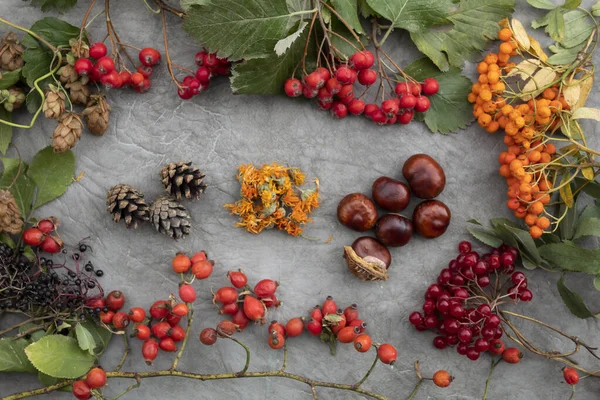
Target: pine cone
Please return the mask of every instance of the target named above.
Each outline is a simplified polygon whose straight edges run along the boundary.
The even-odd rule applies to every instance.
[[[111,108],[107,103],[104,94],[99,94],[97,95],[92,95],[90,100],[87,105],[82,114],[86,120],[87,126],[91,133],[98,136],[102,136],[106,131],[108,126],[109,116]]]
[[[13,71],[23,66],[22,54],[25,48],[21,45],[14,32],[8,32],[2,39],[0,43],[0,69],[4,70]]]
[[[65,103],[66,97],[64,93],[53,87],[46,93],[46,99],[43,105],[43,111],[46,117],[46,118],[57,119],[62,115],[65,110]]]
[[[86,77],[82,77],[82,78],[71,83],[66,84],[65,87],[69,89],[69,96],[73,104],[81,104],[85,105],[88,101],[89,95],[89,89],[87,84],[90,80]]]
[[[53,133],[52,145],[54,152],[61,153],[72,148],[76,145],[82,134],[82,127],[83,125],[80,117],[76,113],[70,112],[64,112],[58,120],[58,124]]]
[[[16,203],[14,196],[7,190],[0,190],[0,232],[4,232],[15,235],[20,233],[23,227],[23,221],[21,217],[21,213]]]
[[[191,199],[195,198],[199,199],[200,195],[205,191],[207,185],[203,183],[204,174],[197,168],[192,166],[192,162],[180,162],[174,163],[170,163],[164,166],[160,173],[161,181],[167,192],[173,196],[178,200],[184,197]]]
[[[147,221],[149,218],[148,207],[145,202],[144,195],[131,186],[126,184],[119,184],[114,186],[108,191],[106,203],[108,212],[112,214],[113,220],[117,223],[123,219],[127,228],[137,229],[138,221]]]
[[[183,238],[189,234],[191,226],[190,220],[190,216],[185,207],[173,199],[171,196],[165,195],[156,199],[154,203],[150,205],[149,210],[150,221],[157,231],[172,238],[177,239]]]
[[[79,76],[72,65],[68,64],[66,64],[58,70],[58,72],[59,80],[64,84],[68,84],[76,82],[79,78]]]
[[[89,58],[89,46],[82,40],[72,39],[68,40],[71,47],[71,51],[75,57],[76,58]]]

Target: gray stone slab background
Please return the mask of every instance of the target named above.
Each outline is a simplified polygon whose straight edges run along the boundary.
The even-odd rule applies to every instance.
[[[243,364],[243,353],[236,344],[223,341],[212,347],[201,346],[197,339],[200,329],[217,324],[219,317],[210,301],[210,290],[226,284],[226,270],[243,267],[252,282],[268,277],[281,281],[280,295],[285,305],[271,316],[280,320],[306,314],[312,306],[332,294],[339,304],[357,303],[374,339],[394,344],[399,350],[399,363],[392,369],[380,364],[364,386],[396,400],[408,397],[416,381],[412,365],[418,359],[426,376],[443,367],[457,377],[447,390],[426,383],[415,399],[481,399],[489,366],[489,355],[474,363],[450,349],[440,351],[432,348],[433,333],[417,333],[407,322],[408,313],[421,307],[424,291],[454,254],[458,242],[466,238],[466,219],[510,216],[505,207],[505,184],[497,172],[496,157],[503,147],[501,136],[490,136],[474,125],[455,135],[430,134],[422,124],[378,128],[360,117],[337,121],[316,109],[315,104],[281,97],[231,96],[226,79],[216,80],[208,92],[189,101],[180,101],[163,62],[155,71],[150,92],[141,95],[129,90],[110,90],[108,97],[113,109],[108,133],[98,138],[85,133],[75,150],[78,171],[86,174],[58,200],[38,211],[37,217],[55,215],[62,220],[61,235],[71,244],[91,235],[95,264],[106,271],[103,287],[123,290],[128,298],[126,307],[145,306],[176,290],[177,280],[169,266],[174,252],[206,249],[217,262],[213,277],[196,285],[200,293],[196,304],[197,314],[189,347],[180,364],[182,370],[206,372],[237,371]],[[345,194],[356,191],[369,193],[372,180],[382,175],[401,177],[400,169],[406,157],[422,151],[431,155],[445,168],[448,184],[440,198],[452,209],[453,217],[448,233],[433,242],[417,237],[407,246],[392,250],[394,261],[388,282],[362,283],[349,273],[342,258],[342,245],[349,244],[360,234],[340,227],[335,216],[337,203]],[[324,240],[333,235],[329,244],[293,238],[275,230],[255,236],[233,227],[235,220],[221,206],[238,198],[239,186],[234,176],[239,163],[269,163],[275,161],[291,164],[320,179],[322,202],[305,234]],[[209,188],[201,201],[185,204],[193,215],[193,233],[185,240],[174,242],[144,226],[135,233],[113,223],[104,209],[106,189],[121,182],[134,185],[151,199],[163,193],[157,173],[165,162],[190,159],[206,173]],[[146,380],[127,399],[310,399],[307,385],[277,378],[207,382],[159,378]],[[520,366],[499,365],[495,373],[488,398],[492,400],[569,399],[570,387],[562,381],[561,365],[528,353]],[[372,361],[371,355],[359,355],[349,346],[340,346],[337,357],[329,357],[326,346],[308,335],[289,340],[289,371],[322,380],[351,383],[360,378]],[[535,300],[516,309],[600,345],[599,321],[575,319],[561,302],[555,287],[557,276],[537,271],[528,273]],[[124,41],[140,47],[153,46],[163,49],[160,19],[147,11],[140,0],[112,4],[113,21]],[[238,336],[253,349],[252,371],[278,368],[283,354],[267,348],[265,327],[253,326]],[[179,21],[169,15],[169,35],[173,61],[190,67],[200,46],[183,32]],[[16,132],[15,143],[26,160],[49,143],[54,123],[42,118],[33,130]],[[43,15],[39,10],[20,0],[0,0],[0,15],[28,27]],[[0,396],[40,386],[35,377],[22,374],[0,375]],[[546,331],[518,322],[523,331],[544,348],[566,349],[569,344]],[[397,32],[390,43],[400,65],[407,65],[418,55],[408,36]],[[139,341],[133,341],[133,351],[123,369],[143,371],[168,367],[172,356],[162,354],[154,367],[146,367],[141,358]],[[577,388],[576,400],[600,399],[600,380],[584,378]],[[598,309],[600,300],[589,279],[574,277],[569,280]],[[114,368],[121,354],[121,343],[115,339],[103,358],[105,369]],[[362,399],[357,394],[318,388],[320,399]],[[515,14],[526,23],[540,14],[520,0]],[[78,26],[88,2],[83,1],[63,18]],[[585,124],[592,148],[600,148],[598,125]],[[97,39],[106,33],[100,18],[90,28]],[[108,391],[115,395],[130,382],[111,382]],[[582,362],[596,370],[600,363],[589,356],[581,356]],[[600,96],[595,90],[588,105],[600,107]],[[45,397],[54,399],[71,398],[68,394],[53,393]],[[17,122],[26,122],[29,115],[21,115]]]

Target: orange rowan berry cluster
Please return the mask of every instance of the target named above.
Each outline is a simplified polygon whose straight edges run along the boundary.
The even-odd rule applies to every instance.
[[[539,238],[551,225],[550,219],[544,215],[545,205],[549,203],[554,181],[549,177],[546,166],[552,162],[552,157],[556,152],[556,147],[549,142],[545,133],[554,131],[560,121],[559,112],[571,108],[556,86],[548,87],[536,98],[520,104],[508,104],[503,95],[506,89],[506,84],[502,74],[508,74],[516,65],[509,59],[517,54],[517,43],[513,38],[510,28],[502,28],[497,35],[502,42],[499,47],[499,53],[489,53],[477,67],[479,77],[468,96],[468,101],[473,104],[473,114],[480,126],[491,134],[503,129],[505,133],[504,142],[508,149],[501,153],[498,159],[501,165],[498,173],[506,179],[508,187],[507,194],[509,198],[507,204],[517,218],[522,219],[530,227],[529,232],[533,238]]]

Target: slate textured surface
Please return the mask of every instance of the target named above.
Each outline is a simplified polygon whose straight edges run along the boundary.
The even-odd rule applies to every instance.
[[[107,272],[101,283],[107,288],[124,290],[128,297],[127,306],[146,306],[176,289],[177,281],[168,264],[175,251],[207,250],[218,262],[211,279],[197,284],[200,293],[190,347],[180,364],[182,370],[208,371],[237,371],[243,364],[243,352],[233,343],[222,341],[212,347],[201,346],[196,338],[202,328],[215,325],[219,318],[210,301],[210,290],[226,284],[225,271],[242,266],[253,282],[266,276],[280,281],[284,306],[271,316],[282,321],[303,314],[330,294],[341,304],[357,303],[373,337],[397,345],[400,359],[392,370],[380,364],[364,386],[394,399],[406,399],[416,381],[411,364],[418,359],[426,376],[443,367],[457,377],[448,390],[426,384],[415,399],[481,399],[489,366],[488,355],[473,363],[451,349],[439,351],[432,348],[433,333],[417,333],[407,322],[408,313],[421,307],[424,291],[454,254],[457,243],[466,237],[466,219],[508,215],[505,209],[505,186],[498,174],[495,160],[503,145],[499,136],[489,136],[474,125],[455,135],[430,134],[420,122],[406,127],[378,128],[357,117],[337,122],[308,103],[279,97],[231,96],[226,80],[218,80],[207,93],[190,101],[180,101],[162,63],[155,73],[151,91],[143,96],[127,90],[112,90],[108,96],[113,109],[108,133],[99,139],[86,133],[76,148],[77,173],[86,172],[82,179],[72,185],[63,197],[40,210],[37,216],[56,215],[62,220],[62,236],[71,243],[91,235],[95,263]],[[361,283],[346,270],[341,248],[360,235],[339,226],[335,217],[336,204],[347,192],[369,192],[372,180],[382,175],[401,177],[402,162],[412,154],[422,152],[432,155],[444,167],[449,181],[440,199],[448,204],[454,216],[447,234],[433,242],[416,237],[408,246],[393,250],[394,263],[387,283]],[[239,187],[234,177],[239,163],[269,163],[275,161],[286,162],[321,180],[322,205],[305,233],[321,242],[292,238],[276,230],[255,236],[233,227],[235,220],[221,206],[236,199]],[[105,192],[110,186],[122,182],[134,185],[151,199],[163,193],[157,173],[165,162],[190,159],[206,173],[209,187],[201,201],[185,203],[193,215],[193,232],[188,239],[176,243],[145,226],[134,233],[112,222],[105,210]],[[157,378],[145,381],[128,399],[192,398],[201,399],[310,399],[307,385],[275,378],[209,382]],[[528,354],[520,366],[498,366],[487,397],[492,400],[569,399],[570,388],[563,382],[559,364]],[[290,340],[289,370],[322,380],[352,383],[361,377],[372,361],[371,355],[359,355],[349,347],[341,346],[336,357],[329,357],[326,346],[311,337],[305,336]],[[516,309],[557,326],[599,345],[599,321],[575,319],[562,304],[555,287],[557,276],[537,271],[529,274],[535,301]],[[160,19],[148,12],[139,0],[113,4],[114,23],[126,43],[163,49]],[[239,337],[253,349],[252,371],[279,368],[282,353],[267,348],[265,327],[250,327]],[[48,143],[55,124],[43,119],[30,131],[17,131],[15,141],[26,160]],[[177,19],[169,17],[169,34],[174,62],[191,66],[199,46],[183,32]],[[20,0],[1,0],[0,14],[27,27],[43,15],[39,10]],[[0,396],[40,386],[35,378],[26,374],[0,375]],[[569,344],[529,325],[518,323],[541,347],[565,350]],[[418,56],[407,35],[395,33],[393,52],[403,66]],[[154,367],[147,367],[140,358],[140,344],[134,340],[132,353],[123,370],[147,370],[168,367],[170,356],[161,356]],[[585,378],[577,388],[576,400],[600,398],[600,380]],[[579,288],[597,310],[600,302],[590,280],[570,278],[570,286]],[[121,355],[119,341],[115,340],[103,358],[105,368],[113,368]],[[362,399],[356,394],[319,388],[320,399]],[[515,14],[525,22],[540,15],[520,0]],[[85,7],[82,3],[62,17],[78,26]],[[598,125],[586,124],[592,147],[599,148]],[[98,39],[105,33],[101,17],[90,28]],[[110,382],[110,393],[117,394],[128,382]],[[580,360],[598,370],[598,361],[584,355]],[[600,106],[600,95],[593,93],[589,105]],[[66,394],[53,393],[46,398],[71,398]],[[321,244],[332,234],[333,242]]]

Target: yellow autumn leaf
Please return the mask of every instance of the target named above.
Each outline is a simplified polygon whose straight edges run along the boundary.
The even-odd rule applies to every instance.
[[[562,200],[568,208],[572,208],[574,203],[573,194],[569,183],[565,185],[560,187],[559,192],[560,196]],[[563,178],[561,184],[567,181],[567,180],[571,177],[567,174],[563,176]]]
[[[594,82],[594,78],[591,74],[590,76],[581,80],[580,87],[580,94],[577,102],[571,107],[571,111],[574,111],[578,109],[583,107],[586,103]]]
[[[522,49],[526,51],[530,50],[531,44],[527,32],[521,22],[514,17],[511,21],[511,28],[514,37],[517,42]]]
[[[518,75],[522,80],[526,80],[532,77],[535,71],[541,66],[541,62],[539,60],[532,58],[522,61],[514,67],[511,70],[507,75],[508,77]]]
[[[530,47],[529,51],[538,57],[541,61],[545,62],[548,58],[548,56],[543,50],[539,42],[530,36],[528,36],[528,37],[530,41]]]
[[[593,181],[595,177],[593,168],[591,167],[586,167],[581,170],[582,174],[587,180],[592,181]]]
[[[541,91],[540,89],[549,84],[555,80],[557,74],[553,69],[548,67],[544,67],[539,70],[527,83],[523,88],[521,92],[526,94],[522,96],[523,100],[528,100],[537,95],[536,91],[537,92]]]
[[[580,97],[581,89],[581,84],[579,81],[578,83],[567,86],[563,89],[563,93],[565,100],[569,105],[571,108],[576,104]]]

